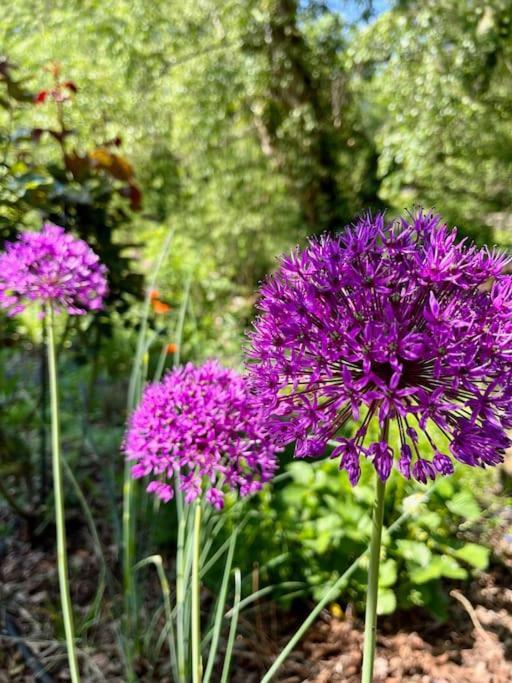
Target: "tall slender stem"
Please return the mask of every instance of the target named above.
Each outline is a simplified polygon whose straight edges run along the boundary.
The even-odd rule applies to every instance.
[[[201,683],[202,675],[201,648],[200,615],[200,543],[201,521],[201,503],[199,499],[195,505],[193,550],[192,565],[192,613],[191,617],[192,623],[192,675],[193,683]]]
[[[47,345],[46,340],[46,324],[43,319],[40,367],[41,386],[40,391],[40,488],[40,506],[42,507],[46,504],[47,481],[47,411],[48,389],[48,379],[47,356],[46,349]],[[43,307],[41,312],[45,312]]]
[[[379,573],[384,507],[386,485],[376,472],[376,496],[373,513],[372,526],[372,533],[369,552],[370,558],[368,576],[368,584],[366,608],[363,652],[362,683],[372,683],[375,653],[377,626],[377,610]],[[386,421],[381,434],[381,441],[388,441],[388,425]]]
[[[185,596],[185,567],[184,548],[186,523],[185,508],[181,501],[182,492],[177,489],[176,494],[178,517],[178,533],[177,546],[176,569],[176,607],[177,651],[179,683],[185,683],[187,676],[187,664],[185,648],[184,610]]]
[[[134,574],[134,568],[136,553],[136,508],[134,501],[136,490],[135,484],[131,474],[131,464],[126,461],[123,478],[123,499],[121,548],[123,579],[124,605],[123,626],[125,662],[127,683],[133,683],[136,679],[133,669],[133,663],[134,655],[139,645],[137,593],[137,587]],[[151,307],[150,291],[156,287],[157,278],[169,250],[174,232],[172,227],[168,232],[162,248],[159,253],[155,266],[152,270],[153,274],[145,298],[135,358],[130,379],[128,395],[128,414],[132,413],[140,399],[141,392],[145,380],[144,367],[144,356],[148,348],[148,323]]]
[[[46,310],[46,322],[49,380],[50,390],[51,422],[52,462],[57,542],[57,557],[59,582],[61,602],[71,679],[73,683],[79,683],[80,679],[77,657],[75,646],[72,607],[69,588],[66,536],[60,443],[60,427],[57,372],[56,363],[54,324],[54,312],[50,303]]]
[[[135,483],[131,475],[132,464],[125,460],[123,480],[122,539],[122,560],[124,604],[123,625],[124,645],[127,683],[135,683],[136,677],[132,667],[138,645],[137,604],[137,587],[135,581],[134,568],[136,551],[135,546],[135,534],[136,536],[134,503]],[[130,379],[128,402],[128,413],[131,414],[140,399],[143,383],[145,378],[144,371],[144,349],[147,319],[146,313],[138,342],[136,358]]]
[[[126,673],[129,683],[133,683],[135,679],[132,668],[134,656],[134,618],[136,611],[135,590],[133,568],[135,550],[134,546],[134,527],[132,515],[133,480],[131,476],[131,468],[130,463],[126,462],[123,486],[122,538],[123,568],[123,587],[125,608],[124,609],[124,632],[127,669]]]

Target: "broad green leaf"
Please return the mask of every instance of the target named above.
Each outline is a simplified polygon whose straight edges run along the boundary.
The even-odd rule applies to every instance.
[[[432,554],[429,548],[423,542],[414,541],[403,539],[399,539],[396,544],[398,552],[404,559],[411,561],[423,567],[427,565],[431,560]]]
[[[329,532],[323,532],[318,535],[315,539],[308,539],[303,542],[304,546],[311,548],[314,552],[320,555],[326,552],[330,545],[332,536]]]
[[[441,557],[435,558],[438,562],[441,568],[441,572],[443,577],[454,579],[458,579],[463,580],[467,578],[467,570],[460,566],[460,564],[452,557],[446,555],[442,555]]]
[[[394,585],[397,579],[397,565],[396,561],[390,558],[383,562],[380,567],[379,576],[379,587],[385,588],[389,588],[390,586]]]
[[[286,505],[296,507],[301,505],[308,491],[302,486],[295,484],[290,484],[286,486],[283,492],[283,499]]]
[[[442,520],[441,515],[436,512],[430,511],[424,511],[419,518],[419,522],[424,526],[432,530],[437,530],[442,524]]]
[[[411,604],[424,607],[440,620],[446,620],[448,600],[444,591],[439,581],[432,581],[415,587],[411,590],[408,597]]]
[[[467,576],[467,571],[459,565],[454,558],[445,555],[441,556],[435,556],[427,566],[419,567],[411,567],[409,574],[411,581],[416,584],[421,584],[443,577],[455,579],[465,579]]]
[[[453,553],[457,558],[466,562],[479,570],[484,570],[488,567],[490,554],[490,549],[478,544],[472,543],[468,543]]]
[[[451,499],[446,502],[448,509],[454,514],[469,520],[473,520],[478,519],[481,515],[481,511],[480,507],[472,493],[467,490],[465,490],[458,493]]]
[[[377,613],[380,615],[390,614],[394,612],[396,608],[397,604],[396,595],[391,589],[385,588],[379,591],[377,606]]]
[[[312,468],[311,464],[303,462],[294,462],[289,465],[289,470],[293,478],[297,483],[297,484],[307,486],[312,485],[315,477],[315,473],[313,468]]]

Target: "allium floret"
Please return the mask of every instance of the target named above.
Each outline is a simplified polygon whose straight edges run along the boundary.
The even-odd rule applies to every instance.
[[[277,466],[276,457],[277,448],[267,429],[264,410],[254,400],[243,377],[234,370],[225,368],[215,361],[209,361],[200,366],[189,364],[168,373],[161,382],[151,384],[145,389],[140,403],[131,417],[124,445],[125,456],[135,463],[131,471],[134,478],[152,477],[146,489],[167,503],[174,495],[173,485],[178,485],[185,495],[186,502],[191,503],[204,492],[206,501],[220,510],[224,504],[224,492],[228,489],[237,491],[244,496],[259,490],[263,483],[272,479]]]
[[[369,458],[383,481],[389,477],[393,464],[402,475],[422,482],[453,473],[453,459],[471,466],[487,467],[502,462],[505,449],[511,444],[505,432],[512,426],[512,277],[505,272],[510,260],[506,255],[457,240],[456,230],[447,228],[438,216],[420,212],[410,217],[386,224],[383,215],[367,215],[339,235],[313,239],[307,247],[282,258],[278,271],[262,285],[258,319],[250,336],[248,369],[254,393],[271,410],[271,428],[282,444],[295,442],[295,457],[317,457],[325,452],[329,439],[338,443],[331,456],[340,458],[340,467],[346,470],[353,485],[359,480],[361,458]],[[390,427],[399,439],[398,453],[394,453],[383,438],[375,442],[370,425],[379,421],[382,430]],[[419,434],[432,452],[420,455]],[[346,438],[350,420],[357,421],[352,438]]]
[[[22,232],[15,241],[6,244],[5,251],[0,254],[0,306],[7,310],[8,315],[12,316],[22,312],[28,303],[52,304],[56,310],[65,310],[72,315],[81,315],[101,308],[108,289],[106,277],[106,268],[86,242],[73,236],[57,225],[46,223],[40,232]]]

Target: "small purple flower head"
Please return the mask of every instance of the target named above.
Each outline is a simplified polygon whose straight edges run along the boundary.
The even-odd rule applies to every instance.
[[[418,457],[413,466],[412,472],[415,479],[420,482],[426,484],[428,479],[434,480],[436,476],[436,470],[432,463],[425,459]]]
[[[389,478],[391,472],[393,461],[393,452],[387,442],[376,442],[371,445],[368,452],[371,458],[375,468],[381,480],[384,482]]]
[[[471,466],[484,467],[500,463],[510,442],[505,432],[512,427],[512,277],[504,272],[511,259],[499,253],[457,241],[455,229],[449,229],[438,216],[422,213],[386,225],[383,215],[366,216],[339,235],[312,240],[307,247],[282,258],[278,271],[263,284],[259,304],[260,314],[251,333],[248,365],[252,390],[271,412],[270,427],[281,444],[295,442],[296,457],[319,457],[331,439],[340,444],[333,452],[354,485],[358,481],[360,456],[369,458],[384,481],[394,464],[402,476],[423,482],[453,472],[453,458]],[[371,444],[369,426],[375,424],[392,427],[400,440],[399,453],[393,453],[383,438]],[[419,456],[419,434],[424,434],[432,450],[431,458]],[[357,423],[352,437],[346,438],[349,419]]]
[[[161,382],[150,384],[145,390],[139,405],[131,416],[124,444],[124,451],[128,460],[134,461],[132,472],[133,478],[152,477],[146,489],[167,503],[173,496],[173,478],[184,493],[186,502],[191,503],[205,490],[205,500],[217,509],[223,508],[225,489],[237,490],[242,496],[251,494],[272,478],[277,467],[276,454],[279,450],[269,433],[264,418],[265,412],[254,400],[243,377],[233,370],[224,368],[215,361],[209,361],[200,366],[189,364],[168,373]]]
[[[440,473],[446,475],[452,474],[454,472],[454,468],[453,461],[447,456],[441,453],[437,452],[432,459],[432,463],[435,469]]]
[[[65,309],[70,315],[81,315],[101,308],[107,292],[106,267],[100,263],[99,258],[83,240],[75,238],[61,227],[47,223],[40,232],[22,232],[16,240],[7,244],[4,252],[0,254],[0,306],[7,310],[8,315],[12,316],[22,312],[27,304],[32,302],[51,303],[58,310]]]

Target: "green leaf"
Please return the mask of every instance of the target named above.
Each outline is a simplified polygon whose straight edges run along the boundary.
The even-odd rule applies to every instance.
[[[442,575],[441,568],[435,561],[426,566],[420,567],[409,566],[409,576],[412,583],[417,584],[421,584],[426,583],[435,579],[439,579]]]
[[[490,549],[478,544],[472,543],[468,543],[454,552],[454,556],[480,570],[484,570],[489,566]]]
[[[305,486],[309,486],[313,484],[315,476],[315,472],[311,465],[311,464],[303,462],[294,462],[289,465],[289,471],[291,475],[297,484]]]
[[[47,186],[51,185],[52,181],[51,177],[47,175],[33,171],[10,177],[7,184],[8,188],[9,189],[14,192],[23,193],[27,191],[36,189],[42,186]]]
[[[408,600],[411,604],[424,607],[438,619],[443,622],[447,617],[447,610],[448,600],[444,591],[439,581],[432,581],[416,587],[409,592]]]
[[[422,584],[443,577],[454,579],[463,579],[467,578],[467,571],[459,565],[454,558],[444,555],[433,557],[431,561],[427,566],[419,567],[410,567],[409,575],[412,582],[416,584]]]
[[[419,518],[419,522],[424,526],[432,530],[438,530],[442,523],[441,516],[437,512],[431,511],[424,511]]]
[[[447,578],[463,580],[467,578],[467,570],[460,566],[460,564],[452,557],[445,555],[443,555],[435,559],[439,562],[441,569],[441,575]]]
[[[329,532],[334,535],[336,534],[340,534],[342,527],[340,523],[340,517],[332,513],[326,514],[319,519],[318,520],[316,526],[318,533]]]
[[[421,566],[425,566],[431,561],[432,554],[429,548],[423,542],[413,541],[404,539],[399,539],[396,544],[398,552],[405,560],[411,561]]]
[[[481,515],[481,510],[479,505],[472,493],[467,490],[457,493],[451,500],[447,500],[446,504],[449,510],[454,514],[469,520],[473,520],[478,519]]]
[[[287,506],[296,507],[301,506],[306,495],[307,491],[304,487],[296,484],[290,484],[283,490],[283,500]]]
[[[312,549],[316,554],[321,555],[326,552],[331,544],[332,535],[328,532],[322,532],[314,539],[308,539],[304,540],[303,545]]]
[[[439,479],[436,485],[436,495],[437,495],[445,499],[449,499],[453,496],[454,492],[454,487],[452,482],[447,478]]]
[[[394,613],[397,605],[396,594],[390,589],[386,588],[379,591],[377,605],[377,614],[381,615]]]
[[[396,561],[390,558],[381,564],[379,575],[379,587],[388,588],[396,583],[397,577],[397,565]]]

